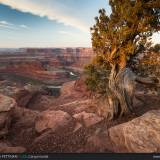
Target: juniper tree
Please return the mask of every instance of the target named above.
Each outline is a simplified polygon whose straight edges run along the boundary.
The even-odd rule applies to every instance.
[[[150,84],[155,83],[155,79],[143,78],[138,76],[133,73],[129,65],[132,60],[132,57],[137,54],[142,52],[145,48],[149,46],[148,41],[152,34],[160,30],[160,0],[110,0],[109,3],[111,7],[112,12],[110,16],[107,16],[104,9],[99,10],[99,17],[95,17],[96,23],[91,29],[92,39],[92,45],[93,49],[96,54],[96,58],[101,57],[105,62],[109,64],[111,68],[109,78],[109,82],[106,88],[107,97],[105,94],[105,100],[101,101],[105,112],[106,116],[111,119],[116,116],[121,116],[128,113],[133,112],[133,105],[134,87],[136,81],[141,83]],[[103,102],[106,101],[106,103]]]

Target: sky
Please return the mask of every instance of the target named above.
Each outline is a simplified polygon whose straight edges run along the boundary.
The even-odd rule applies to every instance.
[[[91,47],[91,43],[90,28],[95,22],[94,17],[98,16],[98,10],[101,8],[105,8],[108,15],[111,13],[110,6],[109,8],[108,0],[0,0],[0,48],[12,48],[35,47]],[[160,39],[160,35],[155,34],[153,39],[156,43]]]
[[[91,47],[91,40],[89,28],[94,24],[94,19],[98,14],[98,10],[101,8],[105,8],[109,16],[110,12],[110,8],[107,0],[0,0],[0,48],[9,48],[32,47]]]

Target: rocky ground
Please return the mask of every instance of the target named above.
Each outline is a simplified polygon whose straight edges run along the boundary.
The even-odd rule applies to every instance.
[[[120,119],[114,120],[109,122],[105,119],[97,114],[95,105],[91,99],[92,95],[86,88],[82,81],[78,80],[79,81],[73,81],[63,84],[61,91],[61,95],[57,98],[43,94],[40,92],[32,92],[24,88],[11,85],[7,92],[6,88],[0,87],[0,152],[9,153],[9,152],[20,153],[26,152],[39,153],[51,153],[74,152],[78,153],[87,152],[105,152],[109,153],[114,152],[160,152],[160,96],[152,92],[144,92],[142,86],[138,88],[135,96],[139,98],[134,100],[135,112],[136,114],[126,116]],[[1,80],[1,84],[5,82]]]

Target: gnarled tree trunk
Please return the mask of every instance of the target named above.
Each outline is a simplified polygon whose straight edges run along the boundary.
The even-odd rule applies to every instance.
[[[139,82],[145,84],[155,84],[154,81],[154,80],[148,78],[144,78],[136,76],[130,69],[125,67],[121,69],[119,69],[115,64],[112,68],[110,75],[109,82],[107,90],[107,95],[104,96],[100,98],[97,108],[98,106],[98,113],[103,116],[109,119],[112,119],[116,117],[120,117],[126,114],[135,112],[134,111],[133,105],[133,101],[135,90],[135,86],[136,82]]]
[[[112,70],[111,71],[109,82],[109,89],[111,93],[112,97],[112,103],[109,105],[113,105],[112,106],[114,114],[114,116],[121,116],[124,114],[126,114],[133,111],[133,101],[135,85],[135,81],[136,77],[134,73],[128,68],[119,69],[119,70],[115,67],[117,66],[113,66]],[[114,102],[115,101],[117,102]]]

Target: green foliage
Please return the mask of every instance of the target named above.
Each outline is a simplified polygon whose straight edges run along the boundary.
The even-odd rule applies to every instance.
[[[111,67],[114,65],[117,65],[119,70],[122,67],[124,67],[131,62],[133,57],[138,53],[142,53],[145,49],[150,47],[151,43],[149,40],[153,33],[160,30],[160,0],[110,0],[109,3],[111,7],[112,11],[111,15],[109,16],[106,15],[106,11],[103,9],[99,10],[99,16],[95,18],[96,23],[92,28],[91,26],[92,46],[93,50],[96,56],[95,57],[92,64],[85,67],[85,72],[87,76],[86,83],[91,90],[96,92],[102,93],[106,92],[108,83],[108,79]]]
[[[101,9],[99,12],[100,16],[95,18],[96,24],[91,28],[92,40],[92,45],[94,50],[96,54],[103,56],[109,63],[119,63],[119,61],[123,56],[123,60],[129,60],[130,56],[137,53],[143,46],[147,46],[147,39],[152,36],[152,32],[157,32],[160,28],[160,4],[159,0],[109,0],[112,11],[111,15],[107,17],[105,10]]]
[[[98,80],[97,82],[98,76],[97,71],[94,66],[94,65],[91,64],[85,67],[85,73],[87,74],[87,78],[86,78],[85,82],[88,87],[88,89],[90,89],[92,91],[96,91],[97,89]]]
[[[85,70],[84,71],[86,72],[84,72],[86,76],[87,77],[85,82],[88,87],[88,89],[89,89],[94,92],[101,94],[103,94],[107,92],[108,82],[109,80],[108,79],[110,72],[110,68],[108,64],[100,57],[96,57],[93,61],[93,63],[85,66]]]

